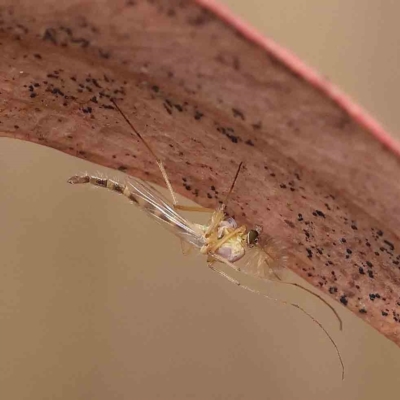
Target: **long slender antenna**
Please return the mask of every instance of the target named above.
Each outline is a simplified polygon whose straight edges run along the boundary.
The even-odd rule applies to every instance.
[[[243,165],[243,161],[242,163],[241,161],[236,172],[234,179],[228,192],[223,202],[223,205],[226,206],[230,196],[232,192],[236,182],[242,166]]]

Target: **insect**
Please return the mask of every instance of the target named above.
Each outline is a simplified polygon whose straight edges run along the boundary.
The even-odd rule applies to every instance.
[[[114,106],[136,135],[155,159],[163,177],[172,199],[172,204],[160,193],[150,185],[131,176],[124,184],[109,178],[85,174],[72,176],[67,182],[71,184],[82,184],[87,183],[114,191],[125,196],[149,215],[158,221],[182,240],[198,250],[207,257],[207,264],[211,269],[238,286],[255,293],[275,302],[296,307],[320,327],[333,345],[335,349],[342,368],[342,379],[344,379],[344,364],[336,344],[322,324],[298,304],[273,298],[253,288],[242,283],[217,267],[218,262],[227,265],[231,270],[265,280],[274,280],[282,284],[295,286],[310,293],[326,304],[336,316],[342,330],[342,321],[334,308],[319,295],[296,283],[282,281],[280,275],[286,263],[286,253],[276,240],[263,234],[261,227],[257,226],[253,229],[248,229],[244,226],[238,226],[235,219],[227,217],[226,208],[242,167],[242,162],[238,167],[230,188],[222,204],[215,210],[197,207],[179,205],[170,182],[163,163],[157,156],[139,132],[125,115],[115,101],[110,99]],[[203,225],[190,222],[177,211],[202,211],[213,212],[208,224]]]

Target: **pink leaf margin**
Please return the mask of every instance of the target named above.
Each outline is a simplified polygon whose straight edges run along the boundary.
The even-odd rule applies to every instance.
[[[325,94],[342,108],[362,126],[365,128],[383,144],[395,154],[400,157],[400,143],[391,135],[372,117],[361,107],[345,94],[337,87],[312,68],[305,63],[293,53],[259,32],[253,27],[234,14],[229,8],[214,0],[195,0],[196,3],[210,11],[242,34],[245,38],[261,47],[270,53],[313,86]]]

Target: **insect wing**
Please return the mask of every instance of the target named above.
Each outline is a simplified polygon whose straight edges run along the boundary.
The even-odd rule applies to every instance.
[[[204,240],[201,231],[193,224],[188,221],[174,210],[162,194],[149,185],[134,178],[130,178],[127,183],[128,186],[133,195],[143,200],[143,203],[139,205],[146,213],[154,218],[164,226],[166,227],[180,238],[199,248],[204,245]]]

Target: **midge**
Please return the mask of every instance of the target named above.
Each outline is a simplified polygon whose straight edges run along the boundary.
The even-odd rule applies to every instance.
[[[242,163],[238,166],[235,176],[224,200],[216,210],[179,205],[162,162],[115,102],[111,100],[115,107],[133,131],[156,160],[172,199],[172,204],[152,186],[131,176],[124,184],[105,177],[92,176],[87,174],[73,176],[67,181],[72,184],[78,184],[89,183],[96,186],[109,189],[125,196],[149,215],[160,222],[182,240],[198,250],[207,257],[207,263],[210,268],[236,285],[255,293],[275,302],[292,306],[300,310],[322,329],[335,348],[342,370],[342,379],[344,379],[344,365],[338,349],[332,338],[319,321],[297,304],[275,299],[241,283],[215,266],[217,262],[224,263],[233,270],[264,280],[276,280],[280,283],[298,287],[313,295],[323,302],[332,310],[339,321],[341,330],[342,323],[336,311],[321,297],[315,293],[296,283],[280,281],[279,273],[285,266],[286,256],[283,248],[272,238],[261,234],[261,228],[248,229],[244,226],[238,226],[235,220],[226,216],[226,209],[229,198],[233,190],[241,169]],[[213,212],[208,225],[202,225],[191,222],[178,213],[178,210]]]

